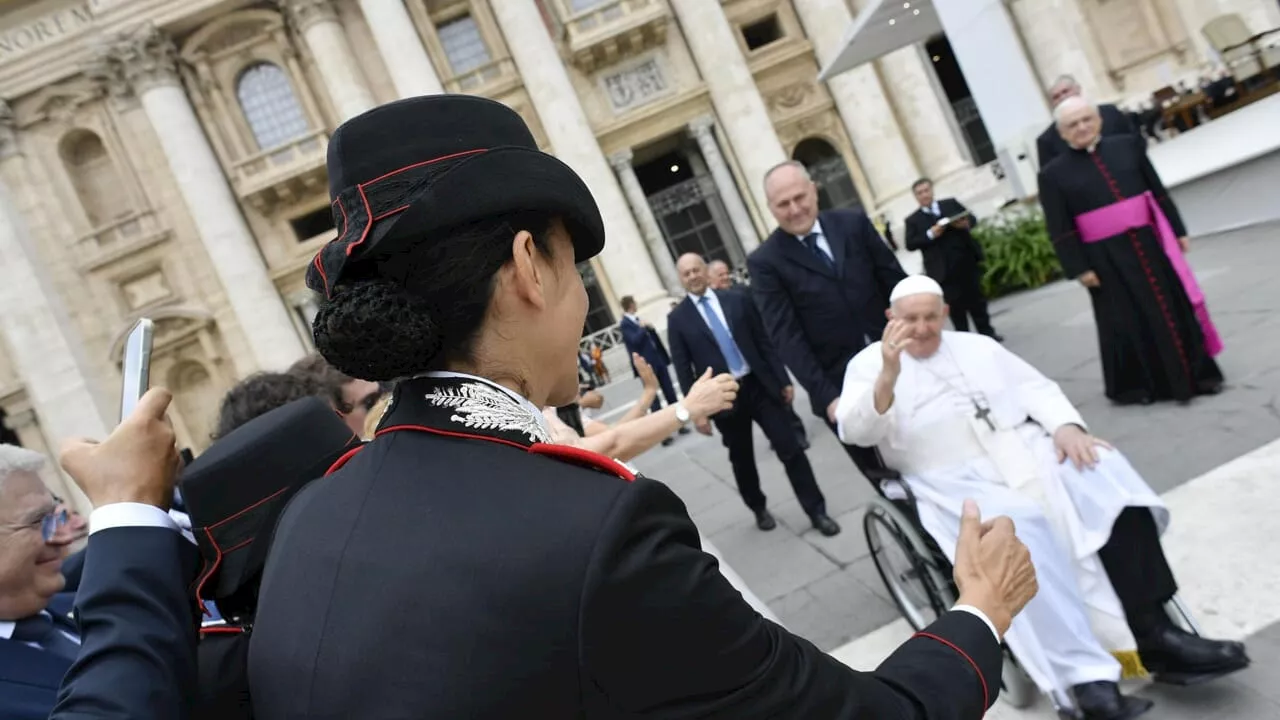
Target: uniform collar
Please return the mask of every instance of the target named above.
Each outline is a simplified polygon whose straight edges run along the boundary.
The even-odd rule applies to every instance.
[[[551,442],[550,428],[540,409],[519,394],[486,378],[457,372],[438,371],[428,373],[400,384],[397,388],[392,404],[379,425],[379,431],[398,426],[422,426],[446,433],[500,440],[526,447],[534,444]]]

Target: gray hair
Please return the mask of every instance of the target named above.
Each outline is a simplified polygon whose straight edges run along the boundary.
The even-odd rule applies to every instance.
[[[1098,109],[1096,104],[1087,99],[1082,96],[1075,96],[1064,100],[1053,109],[1053,117],[1055,124],[1061,126],[1062,118],[1068,111],[1073,111],[1083,107],[1088,107],[1092,109],[1095,114],[1098,114]]]
[[[812,181],[812,178],[807,168],[802,162],[793,159],[782,162],[775,165],[765,172],[763,181],[767,189],[767,184],[771,176],[776,172],[784,168],[790,167],[796,169],[806,181]]]
[[[0,488],[9,476],[16,473],[25,472],[38,475],[47,462],[43,454],[14,445],[0,444]]]
[[[1065,74],[1058,76],[1050,86],[1050,89],[1062,85],[1079,86],[1078,82],[1071,74]]]

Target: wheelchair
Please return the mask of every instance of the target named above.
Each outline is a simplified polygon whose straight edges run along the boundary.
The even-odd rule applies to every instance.
[[[864,535],[875,566],[896,607],[916,632],[921,631],[956,604],[959,593],[953,579],[952,565],[933,539],[923,528],[918,515],[916,497],[900,474],[881,463],[877,468],[861,468],[878,492],[868,505],[863,520]],[[1015,708],[1029,708],[1041,693],[1010,650],[1005,645],[1000,697]],[[1165,608],[1174,622],[1188,632],[1199,635],[1201,631],[1186,607],[1176,595]],[[1074,720],[1080,717],[1069,694],[1054,692],[1049,695],[1059,716],[1065,720]]]

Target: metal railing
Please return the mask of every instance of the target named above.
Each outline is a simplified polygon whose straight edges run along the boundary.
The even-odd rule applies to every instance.
[[[517,74],[513,59],[508,58],[502,58],[475,68],[467,72],[449,79],[445,84],[448,91],[454,93],[465,93],[472,92],[490,83],[505,77],[513,77]]]
[[[661,0],[612,0],[608,2],[603,2],[573,14],[566,20],[566,26],[571,36],[591,34],[610,24],[655,5],[659,4]]]
[[[315,130],[285,143],[257,153],[235,163],[233,167],[238,191],[244,194],[270,184],[280,177],[285,177],[318,164],[324,165],[327,146],[327,133],[322,130]]]

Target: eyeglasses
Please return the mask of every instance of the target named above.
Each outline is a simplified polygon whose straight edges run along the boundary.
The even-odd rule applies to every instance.
[[[40,521],[40,526],[42,539],[47,543],[51,541],[56,535],[60,529],[66,525],[69,519],[69,514],[67,510],[63,510],[53,511],[43,516]]]

